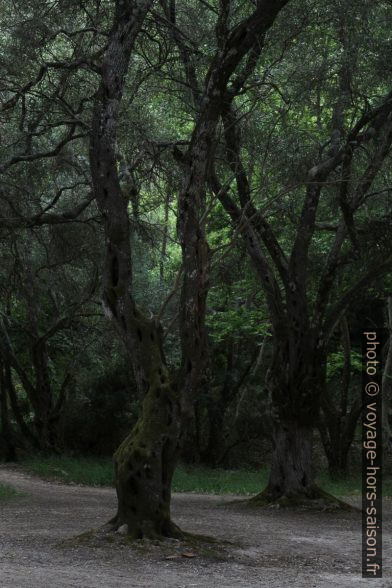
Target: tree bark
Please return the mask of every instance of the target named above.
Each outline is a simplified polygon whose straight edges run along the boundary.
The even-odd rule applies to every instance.
[[[332,453],[329,460],[328,467],[329,474],[332,480],[338,481],[343,479],[347,477],[347,465],[349,446],[348,446],[346,451],[340,451],[336,453]]]
[[[276,342],[272,363],[266,378],[267,387],[270,393],[271,413],[273,422],[272,443],[273,450],[270,477],[266,489],[257,497],[267,501],[286,503],[298,503],[320,498],[322,493],[315,484],[312,471],[312,435],[315,424],[318,420],[320,398],[325,388],[325,354],[323,349],[317,349],[312,338],[312,333],[308,332],[294,339],[302,341],[302,345],[298,344],[292,349],[293,342]]]
[[[49,376],[48,357],[45,340],[40,342],[37,332],[33,331],[35,339],[32,345],[31,359],[34,377],[34,381],[20,363],[12,347],[4,321],[2,326],[2,339],[0,344],[4,358],[5,379],[11,406],[21,432],[29,441],[33,441],[34,446],[44,452],[51,453],[58,451],[58,414],[53,408],[53,392]],[[11,367],[15,371],[30,403],[34,417],[33,426],[34,432],[26,425],[20,411],[12,379]],[[35,310],[31,308],[30,312],[34,312],[34,318],[36,315]]]
[[[271,471],[269,481],[264,493],[268,500],[273,501],[284,499],[293,500],[304,497],[312,499],[315,495],[315,487],[312,475],[312,426],[301,425],[294,421],[287,422],[275,422],[273,430],[273,447]]]
[[[376,155],[377,162],[382,162],[389,151],[391,140],[389,115],[391,103],[389,94],[382,106],[361,117],[348,135],[345,143],[336,153],[311,168],[308,173],[305,196],[290,257],[287,258],[270,223],[252,203],[250,184],[241,157],[240,135],[236,127],[238,123],[229,95],[226,108],[222,113],[228,165],[235,176],[239,206],[228,190],[222,187],[212,166],[210,177],[210,186],[243,236],[250,257],[260,278],[270,312],[275,349],[275,357],[270,374],[270,384],[273,418],[275,422],[276,447],[285,446],[285,438],[308,437],[298,432],[313,427],[317,421],[321,398],[325,388],[326,345],[336,325],[346,311],[353,297],[384,271],[390,268],[391,256],[374,267],[352,287],[344,293],[332,308],[328,308],[331,291],[336,279],[342,247],[348,232],[346,215],[342,222],[343,229],[339,228],[321,277],[318,297],[315,305],[311,304],[308,291],[310,252],[323,184],[333,170],[353,156],[354,148],[370,140],[370,135],[361,131],[372,124],[379,131],[385,126],[386,135]],[[274,485],[274,492],[266,491],[266,495],[278,497],[281,484],[274,484],[279,468],[285,469],[296,465],[296,458],[288,454],[286,465],[282,465],[279,451],[275,448],[269,488]],[[381,164],[369,165],[369,180],[366,184],[366,193]],[[297,465],[308,480],[306,484],[312,488],[311,474],[303,465]],[[297,455],[305,455],[306,451],[299,447],[304,444],[298,440],[294,443]],[[348,181],[343,168],[341,182],[341,192],[347,188]],[[352,206],[351,215],[364,200],[355,196]],[[283,486],[282,492],[297,493],[300,487],[293,482],[292,490]],[[292,472],[291,480],[298,478],[297,472]],[[301,489],[303,497],[310,493]],[[340,124],[337,116],[335,123]]]
[[[26,423],[18,402],[16,391],[14,387],[11,368],[9,364],[5,362],[4,371],[5,383],[12,412],[21,434],[28,443],[32,445],[36,449],[40,449],[39,441],[34,432],[27,423]]]
[[[5,367],[0,360],[0,402],[1,424],[1,436],[4,453],[4,459],[8,462],[16,460],[16,451],[12,428],[9,418],[9,412],[6,381],[5,371]]]
[[[170,378],[162,350],[160,325],[147,320],[137,309],[132,296],[132,274],[128,202],[121,190],[117,168],[117,126],[124,85],[134,44],[152,1],[119,1],[115,2],[115,14],[107,48],[101,68],[101,81],[94,110],[90,144],[90,164],[95,198],[104,222],[106,241],[106,255],[103,278],[104,290],[103,299],[106,312],[112,319],[129,353],[140,395],[144,397],[143,410],[136,427],[114,455],[118,511],[112,522],[114,529],[127,524],[127,532],[134,537],[176,534],[178,530],[170,521],[170,483],[179,449],[180,417],[189,417],[206,365],[206,342],[205,313],[208,288],[208,267],[209,253],[205,235],[205,183],[212,143],[229,79],[242,59],[271,25],[287,0],[259,3],[253,14],[234,27],[212,61],[206,80],[199,113],[186,158],[184,185],[179,198],[178,230],[181,242],[184,272],[181,297],[180,328],[182,362],[177,384]]]
[[[116,486],[118,501],[118,513],[112,522],[116,529],[125,524],[129,535],[136,539],[144,537],[175,536],[180,534],[179,530],[171,521],[170,514],[171,482],[179,451],[180,423],[180,405],[177,391],[170,380],[167,368],[161,363],[157,363],[149,373],[149,386],[143,402],[142,414],[132,432],[123,442],[114,455]]]
[[[140,2],[117,2],[111,34],[102,66],[102,76],[94,110],[90,146],[90,163],[95,198],[103,219],[106,239],[106,254],[103,277],[103,302],[106,314],[111,318],[130,358],[140,396],[143,400],[142,411],[134,429],[119,447],[114,456],[115,479],[118,502],[117,514],[110,523],[113,530],[123,527],[131,538],[179,535],[179,529],[170,521],[170,486],[179,448],[180,420],[180,406],[178,389],[168,371],[162,347],[161,327],[158,321],[147,319],[137,308],[132,295],[132,273],[128,203],[121,189],[117,168],[117,124],[125,80],[134,43],[152,1]]]

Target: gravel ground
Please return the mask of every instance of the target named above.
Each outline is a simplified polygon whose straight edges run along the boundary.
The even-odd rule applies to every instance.
[[[179,544],[167,542],[165,547],[153,546],[133,548],[121,542],[93,544],[68,540],[85,531],[100,526],[114,514],[116,501],[114,489],[65,485],[44,481],[13,468],[0,466],[0,482],[11,485],[24,494],[0,504],[0,588],[131,588],[135,587],[180,588],[196,587],[205,588],[249,588],[254,586],[273,588],[321,588],[365,586],[392,588],[391,557],[391,535],[392,503],[388,498],[384,505],[384,530],[383,534],[384,576],[383,580],[361,580],[361,521],[359,513],[295,512],[264,508],[257,510],[233,503],[233,498],[190,494],[176,494],[173,498],[173,519],[184,530],[232,542],[219,550],[219,557],[214,557],[196,549],[190,552],[197,557],[184,557],[190,550]]]

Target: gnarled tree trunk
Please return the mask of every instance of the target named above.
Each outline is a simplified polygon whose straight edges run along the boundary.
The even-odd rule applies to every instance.
[[[318,419],[320,396],[324,388],[325,376],[325,356],[322,350],[313,345],[311,333],[306,337],[299,337],[295,355],[292,348],[290,364],[287,357],[291,346],[281,341],[276,344],[273,362],[267,377],[267,382],[271,398],[271,414],[273,421],[272,448],[272,460],[269,481],[264,491],[256,497],[254,501],[277,502],[283,505],[307,503],[309,500],[325,498],[326,494],[319,489],[314,481],[312,469],[312,446],[314,426]]]
[[[116,486],[118,501],[118,512],[112,523],[117,528],[123,525],[127,525],[128,534],[135,538],[161,536],[175,536],[179,534],[177,527],[171,522],[170,513],[171,482],[179,451],[180,423],[181,410],[178,391],[171,378],[160,351],[159,335],[154,324],[138,317],[137,322],[144,354],[150,365],[144,372],[146,392],[144,398],[141,414],[133,430],[120,446],[114,455]]]
[[[205,183],[213,139],[222,108],[229,79],[243,58],[259,41],[287,0],[259,4],[253,13],[230,31],[227,26],[228,11],[222,6],[220,47],[209,69],[191,142],[183,160],[185,177],[179,199],[178,230],[181,243],[184,272],[181,296],[180,329],[182,360],[178,381],[182,394],[169,376],[162,349],[159,325],[147,320],[136,307],[132,294],[132,275],[128,202],[121,190],[118,174],[116,144],[118,119],[125,79],[134,43],[152,1],[116,0],[112,29],[101,68],[101,81],[94,110],[90,144],[90,164],[95,198],[103,219],[106,239],[106,255],[103,280],[105,310],[114,322],[131,359],[140,396],[144,398],[142,413],[134,429],[115,454],[115,466],[118,512],[111,524],[116,528],[127,525],[127,532],[134,537],[177,534],[178,530],[170,521],[170,484],[179,448],[180,422],[190,415],[206,365],[206,344],[205,313],[208,288],[208,269],[209,253],[205,235]],[[243,83],[243,76],[239,76],[234,87],[239,91]]]
[[[162,349],[160,324],[146,318],[136,307],[132,294],[132,274],[128,202],[121,190],[118,174],[116,145],[118,117],[124,84],[134,43],[151,2],[116,2],[113,26],[103,64],[101,81],[95,105],[90,143],[90,162],[95,198],[103,219],[106,238],[106,255],[103,279],[103,302],[106,313],[113,321],[131,360],[140,396],[144,399],[141,414],[133,430],[120,446],[114,456],[116,489],[118,500],[118,511],[111,523],[113,529],[123,528],[133,538],[149,537],[178,534],[178,530],[170,521],[170,486],[177,455],[180,427],[180,407],[178,392],[169,375]]]

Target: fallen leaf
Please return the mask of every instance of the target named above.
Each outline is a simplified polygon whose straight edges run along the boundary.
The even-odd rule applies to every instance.
[[[186,558],[192,558],[197,557],[196,554],[189,552],[183,552],[181,555]]]

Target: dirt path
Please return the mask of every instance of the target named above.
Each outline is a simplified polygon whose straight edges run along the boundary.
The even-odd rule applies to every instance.
[[[294,513],[265,509],[255,512],[230,504],[230,498],[188,494],[176,494],[173,499],[173,518],[183,529],[233,541],[233,545],[227,548],[225,559],[218,560],[201,556],[191,559],[182,558],[170,560],[164,558],[160,549],[148,553],[125,546],[110,545],[94,548],[83,545],[65,544],[60,541],[100,525],[112,516],[115,508],[115,497],[113,489],[70,486],[46,482],[11,468],[0,467],[0,482],[10,484],[25,494],[0,505],[0,588],[131,588],[135,587],[168,588],[208,587],[231,588],[269,587],[274,588],[330,588],[336,586],[362,586],[392,587],[391,560],[392,539],[390,525],[392,510],[391,502],[386,500],[384,528],[384,580],[361,580],[360,573],[360,514]]]

